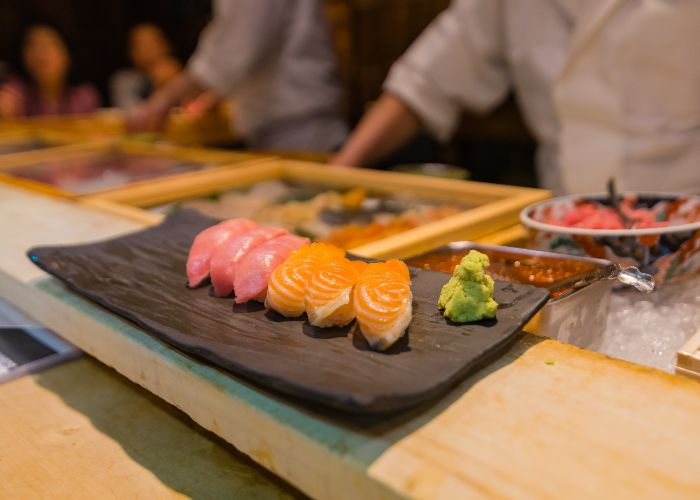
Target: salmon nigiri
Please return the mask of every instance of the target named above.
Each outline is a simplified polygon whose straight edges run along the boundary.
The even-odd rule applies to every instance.
[[[284,235],[272,239],[251,250],[242,257],[237,265],[234,280],[234,291],[236,296],[235,303],[241,303],[251,300],[264,301],[267,291],[269,277],[276,268],[285,261],[290,254],[305,244],[309,243],[309,239],[293,235]]]
[[[305,288],[304,301],[309,323],[319,327],[344,326],[348,324],[355,318],[353,292],[355,285],[367,264],[361,261],[352,261],[344,257],[329,261],[317,268],[311,275]]]
[[[405,332],[412,319],[412,299],[410,275],[407,266],[403,262],[393,259],[383,263],[374,263],[367,265],[358,280],[354,292],[354,310],[361,333],[372,348],[383,351],[392,346]]]
[[[220,223],[203,230],[195,238],[189,252],[186,268],[189,286],[194,287],[200,284],[210,274],[210,266],[211,256],[215,249],[228,239],[258,227],[256,223],[251,220],[245,219],[231,219]]]
[[[224,297],[230,295],[234,288],[235,273],[239,262],[246,253],[271,239],[288,233],[286,229],[271,227],[262,227],[239,235],[224,242],[214,251],[211,257],[210,274],[215,296]]]
[[[324,243],[312,243],[311,245],[307,245],[292,253],[286,261],[274,270],[268,282],[268,290],[265,303],[267,307],[287,317],[299,317],[305,312],[304,295],[306,285],[313,271],[325,262],[343,257],[345,253],[343,249]]]

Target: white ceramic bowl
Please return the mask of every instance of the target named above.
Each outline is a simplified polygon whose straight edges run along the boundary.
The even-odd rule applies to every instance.
[[[568,211],[584,201],[605,202],[608,194],[573,195],[558,197],[531,205],[521,211],[520,220],[528,230],[530,247],[541,250],[610,260],[624,266],[636,266],[643,272],[653,275],[658,285],[691,275],[700,270],[700,196],[663,193],[634,193],[626,192],[620,194],[624,197],[636,197],[636,206],[659,209],[669,223],[667,227],[636,229],[593,229],[564,227],[543,221],[561,218]]]

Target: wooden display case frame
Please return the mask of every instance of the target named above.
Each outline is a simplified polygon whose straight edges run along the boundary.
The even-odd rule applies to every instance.
[[[21,118],[0,123],[0,135],[5,131],[41,131],[55,133],[69,133],[82,142],[108,138],[122,138],[128,135],[125,112],[118,109],[103,109],[93,113],[70,115]],[[155,133],[134,134],[131,139],[148,138],[156,138],[177,145],[199,147],[233,143],[240,138],[231,125],[231,113],[227,106],[195,117],[186,113],[180,108],[173,109],[165,121],[161,132]]]
[[[30,162],[36,159],[42,159],[48,154],[60,154],[64,152],[69,152],[82,149],[87,144],[91,144],[94,140],[86,140],[79,135],[68,132],[49,130],[21,128],[8,128],[0,128],[0,145],[18,143],[25,141],[35,140],[44,143],[45,147],[16,152],[0,153],[0,166],[25,161]]]
[[[700,326],[695,334],[691,337],[677,353],[676,372],[677,374],[681,374],[700,381]]]
[[[144,184],[111,192],[82,198],[91,203],[102,203],[103,208],[111,205],[118,213],[121,209],[119,205],[147,208],[185,199],[248,186],[265,180],[280,179],[309,182],[331,188],[343,188],[364,187],[374,191],[392,194],[410,194],[439,201],[458,202],[475,206],[457,214],[374,242],[350,249],[355,254],[376,258],[402,258],[422,252],[453,241],[469,239],[476,240],[504,229],[510,229],[517,223],[520,210],[533,203],[548,198],[550,193],[544,190],[429,177],[399,173],[337,167],[290,160],[277,159],[237,168],[203,172],[192,182],[180,177],[168,179],[164,182]],[[144,222],[160,220],[150,215],[144,215]]]
[[[10,120],[0,124],[0,131],[8,130],[43,131],[62,133],[70,133],[84,140],[89,140],[103,138],[115,138],[124,136],[126,129],[123,111],[116,109],[104,109],[90,113],[69,115],[28,117]]]
[[[242,165],[253,164],[273,158],[258,154],[223,150],[185,147],[159,143],[150,143],[128,139],[103,139],[69,146],[9,155],[5,158],[0,157],[0,182],[16,185],[49,195],[68,198],[79,198],[84,196],[107,195],[140,188],[167,189],[171,181],[180,180],[181,183],[198,185],[197,176]],[[75,158],[114,149],[127,153],[173,158],[175,159],[218,164],[204,170],[182,173],[177,173],[158,178],[140,181],[96,191],[82,195],[37,181],[12,176],[13,171],[35,163],[50,160]]]

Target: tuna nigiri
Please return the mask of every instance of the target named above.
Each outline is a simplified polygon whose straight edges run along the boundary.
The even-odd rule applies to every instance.
[[[234,280],[238,262],[247,252],[273,238],[287,234],[287,230],[281,228],[267,227],[262,227],[239,235],[224,242],[214,251],[211,257],[210,274],[215,296],[224,297],[230,295],[234,288]]]
[[[252,299],[264,301],[266,294],[270,275],[291,253],[310,241],[308,239],[293,235],[285,235],[272,239],[248,252],[239,260],[234,277],[234,287],[236,298],[236,303],[242,303]]]
[[[202,231],[195,237],[189,253],[186,268],[189,286],[194,287],[200,284],[209,275],[211,256],[216,248],[228,239],[258,227],[256,223],[247,219],[231,219],[217,224]]]
[[[275,269],[269,280],[265,306],[287,317],[299,317],[305,312],[304,295],[306,285],[313,271],[326,262],[343,257],[345,253],[343,249],[324,243],[312,243],[311,245],[307,245],[292,253],[286,261]]]
[[[402,262],[393,259],[383,263],[373,263],[368,265],[359,278],[354,291],[354,310],[361,333],[372,348],[379,350],[386,350],[402,336],[412,319],[412,298],[410,277],[407,266]]]
[[[361,261],[352,261],[346,258],[338,258],[325,263],[316,269],[311,275],[305,288],[304,301],[307,315],[310,324],[320,327],[343,326],[348,324],[355,318],[353,294],[354,287],[367,264]]]

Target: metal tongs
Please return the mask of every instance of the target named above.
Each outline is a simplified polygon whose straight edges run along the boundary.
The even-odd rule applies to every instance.
[[[608,200],[610,204],[615,211],[619,216],[623,224],[626,229],[632,228],[634,224],[634,220],[633,220],[625,214],[621,207],[621,202],[619,194],[617,191],[614,178],[611,177],[608,181],[607,185],[608,193]]]
[[[575,290],[601,280],[608,280],[615,279],[625,285],[632,286],[641,292],[648,293],[652,292],[655,287],[655,283],[654,278],[650,275],[642,272],[637,268],[633,266],[623,267],[615,263],[609,265],[592,269],[588,271],[571,276],[557,283],[556,287],[550,288],[551,293],[570,289]]]

